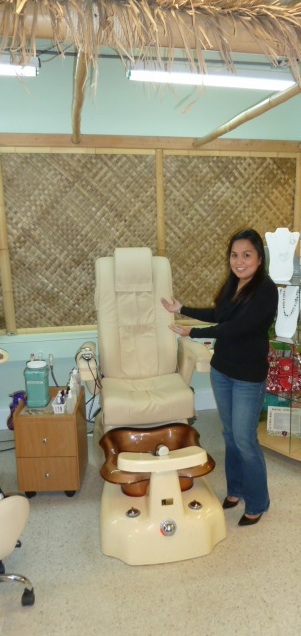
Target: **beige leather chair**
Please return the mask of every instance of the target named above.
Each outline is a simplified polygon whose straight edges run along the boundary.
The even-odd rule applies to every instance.
[[[9,556],[15,548],[18,542],[19,538],[23,531],[27,522],[29,514],[29,503],[25,496],[18,495],[12,495],[0,500],[0,582],[16,582],[24,586],[24,589],[21,600],[23,606],[33,605],[35,600],[34,591],[33,587],[29,579],[24,576],[19,574],[5,573],[5,568],[2,560]]]
[[[174,320],[174,316],[165,310],[160,302],[162,297],[170,298],[173,294],[170,264],[167,258],[153,255],[148,247],[116,248],[113,256],[99,258],[96,262],[96,279],[95,304],[97,313],[99,356],[103,376],[100,390],[92,377],[97,373],[93,351],[91,360],[85,360],[79,351],[77,361],[82,376],[92,394],[101,390],[101,413],[96,422],[94,430],[97,445],[103,433],[116,427],[129,426],[155,426],[173,422],[186,422],[194,416],[194,396],[189,384],[194,370],[209,370],[211,352],[202,344],[193,342],[187,338],[177,339],[175,333],[168,328]]]

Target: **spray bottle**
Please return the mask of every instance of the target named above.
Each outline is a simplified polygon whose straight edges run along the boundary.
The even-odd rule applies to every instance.
[[[20,401],[23,400],[25,401],[25,395],[26,395],[25,391],[17,391],[10,394],[8,395],[13,398],[11,403],[9,405],[10,410],[10,414],[7,419],[7,426],[9,430],[14,430],[13,415]]]

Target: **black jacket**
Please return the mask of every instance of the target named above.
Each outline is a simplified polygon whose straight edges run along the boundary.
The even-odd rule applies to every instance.
[[[274,320],[278,304],[278,290],[276,284],[267,275],[251,298],[245,302],[232,301],[229,297],[224,298],[215,308],[201,309],[182,306],[181,311],[183,315],[203,321],[217,324],[203,328],[193,327],[190,333],[190,338],[212,338],[216,339],[211,365],[218,371],[234,379],[253,382],[261,382],[266,379],[269,367],[267,358],[269,347],[268,331]]]

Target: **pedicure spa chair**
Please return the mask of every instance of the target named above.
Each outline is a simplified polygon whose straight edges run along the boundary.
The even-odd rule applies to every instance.
[[[104,481],[100,505],[100,546],[103,553],[133,565],[164,563],[194,558],[208,554],[226,535],[224,512],[206,477],[214,468],[215,462],[200,445],[198,432],[191,423],[195,415],[193,390],[188,386],[194,371],[208,371],[212,353],[206,346],[186,338],[177,338],[169,326],[175,318],[161,304],[161,297],[171,298],[173,294],[170,264],[167,258],[153,255],[149,247],[116,248],[113,257],[103,257],[96,260],[96,279],[95,302],[97,315],[100,373],[94,343],[85,343],[76,354],[76,361],[83,381],[92,395],[99,392],[101,411],[95,419],[94,434],[95,455]]]

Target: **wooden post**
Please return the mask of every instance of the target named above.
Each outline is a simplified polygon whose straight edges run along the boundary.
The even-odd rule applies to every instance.
[[[301,232],[301,154],[298,152],[296,159],[296,183],[295,190],[294,213],[294,220],[293,227],[294,231],[298,231]]]
[[[157,247],[158,255],[165,256],[166,254],[165,231],[164,206],[164,196],[163,173],[163,149],[156,149],[156,185],[157,217]]]
[[[301,233],[301,154],[298,152],[296,159],[296,181],[295,190],[294,209],[293,230]],[[299,250],[298,248],[299,261],[301,264],[301,242],[299,239]]]
[[[4,200],[3,180],[1,162],[0,165],[0,275],[2,287],[4,316],[6,327],[6,331],[9,333],[17,333],[15,315],[11,270],[8,246],[7,229]]]

